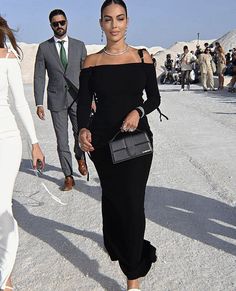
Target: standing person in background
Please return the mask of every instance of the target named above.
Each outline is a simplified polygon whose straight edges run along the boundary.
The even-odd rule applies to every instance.
[[[214,58],[214,48],[213,44],[210,44],[209,47],[211,56],[213,57],[213,61],[215,61]]]
[[[215,45],[213,49],[213,43],[212,45],[212,49],[211,47],[212,53],[210,54],[212,54],[214,62],[217,64],[217,51],[220,46],[221,46],[219,42],[215,42]]]
[[[204,52],[200,53],[198,57],[198,62],[200,66],[201,76],[201,80],[204,92],[208,90],[208,84],[210,90],[215,90],[214,85],[213,73],[213,69],[212,62],[213,62],[212,57],[210,53],[210,48],[206,48]]]
[[[78,102],[78,123],[80,128],[79,139],[82,150],[90,153],[100,179],[102,190],[102,208],[104,243],[111,260],[119,262],[120,267],[127,279],[127,290],[140,290],[139,278],[146,276],[151,267],[152,263],[156,261],[156,249],[150,242],[144,239],[145,227],[145,218],[144,205],[146,184],[148,179],[152,160],[152,154],[133,159],[117,164],[113,164],[109,147],[109,142],[115,134],[121,130],[126,134],[137,129],[145,131],[152,142],[152,134],[148,122],[147,115],[159,107],[160,103],[160,95],[158,89],[156,74],[151,56],[144,50],[137,50],[129,46],[125,41],[125,37],[128,24],[127,7],[123,0],[106,0],[101,7],[101,16],[100,23],[102,31],[106,36],[107,43],[103,50],[86,58],[81,75]],[[94,95],[96,95],[96,112],[90,124],[89,119],[91,109],[91,105]],[[144,88],[148,99],[144,101],[142,97]]]
[[[164,62],[165,72],[164,78],[163,80],[163,84],[164,84],[168,81],[170,83],[174,82],[173,73],[173,61],[171,57],[171,54],[167,54],[166,57],[165,64]]]
[[[218,83],[218,89],[221,90],[224,88],[224,73],[226,69],[226,60],[224,51],[222,47],[220,46],[219,45],[216,49],[216,55],[217,65]]]
[[[197,58],[198,56],[202,51],[199,44],[198,46],[197,44],[196,48],[195,53],[194,53]]]
[[[79,76],[82,64],[86,56],[86,49],[84,43],[78,40],[68,37],[67,32],[68,21],[64,11],[58,9],[51,11],[49,17],[50,24],[55,36],[40,44],[38,49],[35,63],[34,84],[34,92],[37,109],[37,115],[42,121],[45,117],[43,104],[45,84],[45,75],[47,70],[49,80],[47,90],[47,104],[50,111],[57,140],[57,149],[62,170],[65,176],[65,180],[62,189],[64,191],[68,191],[72,189],[74,184],[72,165],[72,157],[69,146],[68,129],[68,117],[70,119],[74,136],[74,151],[80,173],[83,175],[87,175],[87,167],[83,157],[83,153],[78,145],[78,128],[76,115],[77,107],[77,96],[79,84]]]
[[[235,88],[234,87],[236,83],[236,53],[235,51],[232,55],[232,76],[229,86],[228,91],[231,92],[235,92]]]
[[[190,73],[192,69],[192,64],[196,59],[196,57],[192,54],[189,51],[188,46],[184,46],[183,49],[184,52],[183,53],[180,58],[181,70],[181,87],[180,91],[184,91],[185,82],[187,85],[187,89],[190,90]]]
[[[32,155],[34,168],[36,168],[37,160],[41,160],[42,169],[44,165],[44,157],[39,145],[36,135],[32,117],[29,108],[28,104],[25,98],[19,62],[18,61],[20,54],[13,32],[9,27],[6,20],[0,16],[0,175],[1,179],[0,208],[0,289],[5,291],[13,289],[10,277],[15,261],[18,245],[18,227],[12,212],[12,197],[15,180],[18,173],[22,154],[22,143],[19,130],[14,117],[11,111],[8,99],[8,87],[10,86],[14,99],[15,106],[26,129],[30,137],[32,145]],[[10,43],[12,48],[7,50],[6,46],[7,39]]]
[[[204,44],[204,51],[209,47],[209,43],[207,42],[205,43]]]

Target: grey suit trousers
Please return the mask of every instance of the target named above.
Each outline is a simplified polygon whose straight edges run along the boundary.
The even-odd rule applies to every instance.
[[[66,109],[59,111],[50,111],[55,132],[57,140],[57,149],[62,170],[65,176],[73,175],[72,162],[72,157],[69,146],[68,121],[69,118],[71,122],[74,138],[74,149],[75,157],[77,160],[81,159],[83,153],[79,147],[78,142],[78,128],[76,111],[77,105],[75,102],[73,105]]]

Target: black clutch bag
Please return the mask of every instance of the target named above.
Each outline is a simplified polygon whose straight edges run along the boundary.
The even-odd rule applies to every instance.
[[[145,132],[137,130],[135,132],[131,133],[124,133],[120,131],[110,140],[109,145],[113,164],[119,163],[125,161],[139,157],[144,155],[151,154],[153,151],[152,145],[148,136]]]

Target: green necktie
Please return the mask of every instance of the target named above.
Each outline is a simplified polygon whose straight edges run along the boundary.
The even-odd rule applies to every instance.
[[[64,44],[65,41],[58,41],[61,46],[60,51],[60,59],[63,66],[66,71],[66,68],[68,63],[65,49]]]

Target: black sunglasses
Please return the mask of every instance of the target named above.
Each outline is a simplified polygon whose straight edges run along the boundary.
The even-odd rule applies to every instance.
[[[59,27],[59,25],[60,23],[60,26],[64,26],[66,24],[66,20],[61,20],[63,21],[53,22],[51,24],[54,28]]]

